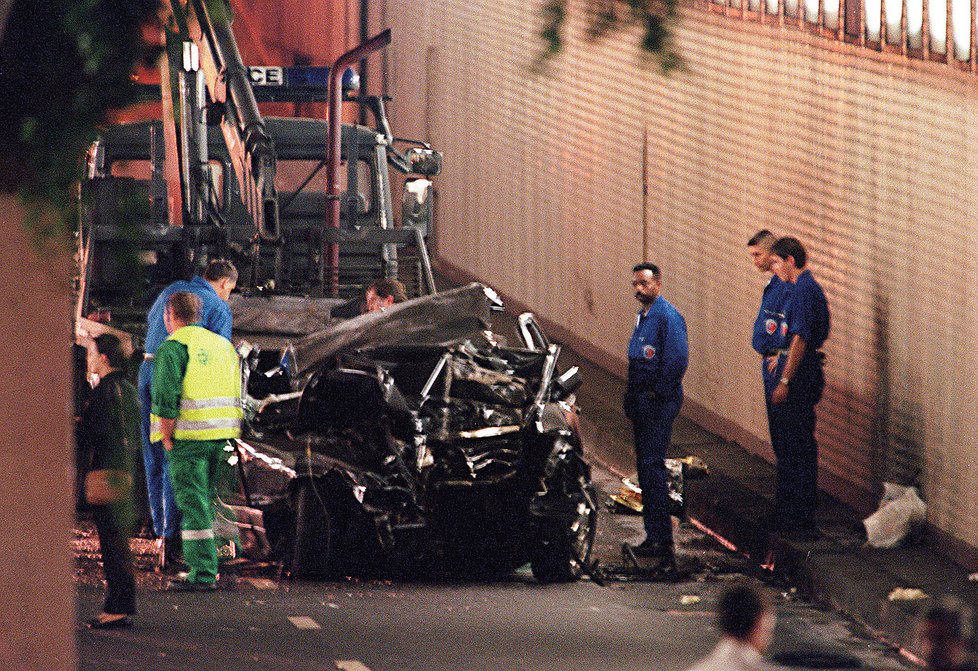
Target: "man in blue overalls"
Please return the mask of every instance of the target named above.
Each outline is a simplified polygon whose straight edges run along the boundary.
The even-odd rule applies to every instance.
[[[140,367],[138,385],[141,405],[143,454],[150,510],[155,534],[162,542],[163,564],[171,563],[179,555],[180,529],[177,509],[167,466],[167,458],[161,442],[150,442],[150,424],[151,390],[154,373],[154,359],[156,351],[168,335],[164,320],[165,306],[171,295],[181,291],[193,293],[201,299],[203,306],[201,326],[230,340],[232,335],[232,315],[227,301],[236,285],[238,273],[231,261],[220,259],[210,261],[202,276],[196,276],[189,281],[179,280],[166,287],[159,295],[148,313],[144,360]]]
[[[680,409],[683,398],[682,380],[688,364],[688,344],[685,320],[675,307],[660,296],[661,274],[658,267],[650,263],[634,265],[632,285],[641,307],[637,315],[635,328],[628,347],[629,368],[624,404],[625,414],[633,423],[639,485],[642,491],[643,515],[646,539],[632,549],[638,557],[673,557],[672,523],[669,513],[668,480],[664,461],[671,437],[673,423]]]
[[[801,540],[811,540],[819,535],[813,516],[817,505],[817,443],[814,435],[816,423],[815,407],[822,395],[825,383],[823,370],[824,356],[820,349],[829,335],[830,317],[827,301],[823,290],[806,267],[807,253],[797,238],[786,237],[777,240],[770,251],[775,257],[773,268],[780,280],[793,284],[785,312],[787,339],[787,351],[779,357],[780,377],[770,396],[772,412],[772,441],[775,446],[777,462],[777,528],[786,535]]]
[[[775,443],[779,436],[775,430],[772,421],[773,412],[770,397],[780,377],[779,363],[784,364],[780,354],[787,349],[787,324],[785,320],[785,307],[792,285],[782,281],[776,274],[772,274],[763,291],[761,304],[754,325],[752,339],[752,347],[761,357],[761,368],[769,430],[775,454],[781,454],[784,450],[783,446]],[[773,273],[771,248],[777,239],[768,229],[762,229],[748,241],[747,246],[753,265],[762,273]]]

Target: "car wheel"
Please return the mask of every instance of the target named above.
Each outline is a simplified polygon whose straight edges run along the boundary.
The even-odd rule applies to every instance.
[[[558,491],[551,490],[549,496],[558,495],[563,498],[554,514],[540,518],[537,525],[537,534],[531,545],[530,559],[533,576],[541,583],[572,582],[580,578],[589,562],[597,527],[597,499],[595,489],[590,480],[586,465],[581,464],[573,476],[565,475],[558,484]]]

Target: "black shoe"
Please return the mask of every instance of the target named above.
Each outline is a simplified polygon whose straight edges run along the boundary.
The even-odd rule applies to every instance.
[[[217,587],[216,583],[211,583],[191,582],[185,579],[178,579],[169,580],[166,585],[166,590],[176,592],[208,592],[215,591]]]
[[[157,544],[154,557],[155,569],[160,572],[171,574],[171,575],[187,568],[182,556],[182,543],[179,536],[156,539]]]
[[[105,621],[101,620],[97,617],[90,620],[86,623],[86,626],[91,629],[114,629],[131,627],[133,623],[131,616],[127,615],[121,618]]]
[[[632,547],[632,551],[636,557],[651,558],[670,558],[674,556],[674,551],[673,544],[669,543],[654,542],[647,540],[640,544]]]
[[[178,535],[173,537],[167,537],[164,541],[164,567],[168,568],[176,565],[182,561],[182,541]]]

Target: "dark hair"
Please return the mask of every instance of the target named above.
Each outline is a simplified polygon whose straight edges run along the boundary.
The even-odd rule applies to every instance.
[[[395,303],[400,303],[407,299],[406,291],[404,286],[399,280],[388,278],[383,278],[375,281],[368,286],[366,291],[373,290],[379,298],[384,298],[393,297]]]
[[[923,619],[924,623],[935,625],[939,630],[941,638],[946,642],[958,641],[966,642],[970,639],[972,632],[971,611],[956,599],[942,599],[940,603],[929,608],[926,612]]]
[[[749,584],[737,584],[724,591],[719,600],[717,619],[719,627],[724,634],[740,640],[747,639],[764,613],[768,611],[770,607],[769,601],[761,591]]]
[[[771,253],[783,259],[787,259],[789,256],[793,258],[797,268],[803,268],[807,261],[807,255],[805,249],[799,240],[793,237],[782,237],[775,242],[771,249]]]
[[[126,363],[126,356],[123,351],[120,339],[114,335],[106,333],[98,336],[93,340],[98,353],[106,356],[110,367],[116,369],[124,368]]]
[[[238,271],[231,261],[224,259],[212,259],[208,264],[203,273],[203,278],[208,281],[213,282],[226,278],[236,282],[238,278]]]
[[[748,247],[761,245],[770,248],[777,239],[772,232],[767,229],[762,229],[755,234],[755,235],[751,237],[747,243]]]
[[[202,301],[198,296],[190,292],[179,291],[171,295],[167,302],[167,306],[171,309],[173,316],[188,325],[197,323],[201,319],[202,309]]]
[[[659,267],[650,262],[642,262],[634,266],[632,270],[633,273],[647,270],[651,272],[656,280],[661,280],[661,273]]]

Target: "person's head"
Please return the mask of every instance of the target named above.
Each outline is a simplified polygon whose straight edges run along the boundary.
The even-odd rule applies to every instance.
[[[367,311],[370,312],[382,310],[396,303],[400,303],[407,299],[405,287],[401,282],[395,279],[383,278],[372,282],[365,291],[365,296]]]
[[[754,265],[760,272],[770,272],[772,263],[771,249],[777,238],[768,229],[762,229],[755,234],[747,243],[748,251]]]
[[[799,240],[793,237],[782,237],[771,246],[772,263],[771,268],[782,281],[794,282],[801,273],[807,263],[807,255],[805,249]]]
[[[87,368],[89,373],[103,377],[110,372],[125,367],[126,356],[119,338],[111,334],[103,334],[98,336],[87,345]]]
[[[929,669],[953,669],[963,664],[967,655],[967,645],[971,636],[972,616],[968,608],[956,600],[946,599],[926,611],[920,625],[920,649]]]
[[[772,640],[775,623],[774,609],[765,594],[750,584],[737,584],[726,589],[721,595],[718,606],[717,621],[723,635],[750,645],[763,654]]]
[[[182,327],[194,324],[200,321],[202,312],[202,300],[192,292],[176,292],[168,298],[164,314],[164,321],[168,332],[172,333]]]
[[[659,268],[654,263],[644,262],[635,265],[633,268],[632,286],[635,293],[635,297],[644,307],[648,307],[658,298],[661,288],[661,273]]]
[[[238,272],[235,266],[229,261],[225,259],[212,259],[208,264],[203,273],[203,278],[213,287],[215,291],[224,301],[228,301],[231,293],[236,286],[238,277]]]

